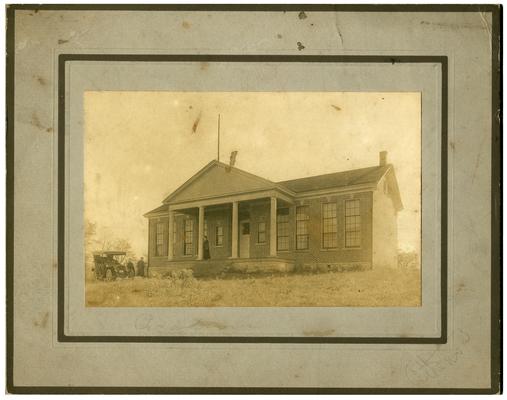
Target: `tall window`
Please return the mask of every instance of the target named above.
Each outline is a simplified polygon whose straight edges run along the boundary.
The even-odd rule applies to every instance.
[[[266,223],[264,222],[260,222],[258,223],[257,238],[257,243],[261,244],[266,243]]]
[[[186,219],[184,222],[184,255],[192,255],[193,253],[193,229],[194,221],[191,219]]]
[[[300,206],[296,208],[296,249],[301,250],[308,249],[309,247],[308,220],[309,222],[309,206]]]
[[[285,250],[289,250],[289,209],[279,209],[277,213],[277,250],[281,251]]]
[[[175,219],[173,222],[172,243],[173,242],[172,250],[173,248],[173,257],[176,253],[176,245],[177,241],[176,240],[177,226],[177,222]]]
[[[204,219],[204,236],[207,237],[208,237],[208,223],[207,219]]]
[[[215,246],[219,247],[222,246],[223,246],[224,234],[223,225],[220,223],[222,222],[217,222],[217,224],[215,228]]]
[[[324,203],[322,206],[322,247],[326,249],[337,248],[337,207],[336,203]]]
[[[156,256],[163,256],[164,248],[164,223],[157,223],[156,226]]]
[[[361,227],[360,204],[360,199],[350,200],[345,202],[345,247],[359,247],[361,244]]]

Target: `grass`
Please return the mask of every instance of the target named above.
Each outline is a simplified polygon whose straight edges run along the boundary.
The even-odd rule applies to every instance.
[[[334,272],[321,274],[301,275],[296,274],[259,277],[248,276],[232,279],[197,280],[192,278],[184,279],[140,278],[120,280],[110,282],[90,281],[86,283],[86,304],[91,307],[311,307],[315,306],[328,307],[346,306],[383,307],[391,307],[395,306],[412,307],[421,305],[421,291],[420,270],[373,269],[368,271]]]

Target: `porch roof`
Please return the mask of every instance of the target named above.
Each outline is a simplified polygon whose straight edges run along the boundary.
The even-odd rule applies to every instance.
[[[167,204],[163,204],[163,205],[156,208],[148,212],[143,215],[145,217],[150,217],[160,215],[167,214],[167,213],[169,209]]]
[[[204,197],[178,203],[171,203],[167,205],[169,210],[180,210],[188,208],[193,208],[201,206],[209,206],[232,203],[233,202],[242,202],[266,199],[273,197],[291,204],[294,202],[294,198],[276,189],[246,192],[240,192],[217,196]]]
[[[147,218],[167,215],[170,210],[177,211],[192,208],[196,208],[200,206],[216,206],[224,204],[229,204],[236,201],[241,202],[253,201],[263,199],[269,199],[271,196],[287,203],[293,203],[293,198],[275,189],[273,190],[265,190],[250,192],[235,193],[226,195],[209,197],[204,197],[179,203],[169,204],[164,204],[144,214]]]

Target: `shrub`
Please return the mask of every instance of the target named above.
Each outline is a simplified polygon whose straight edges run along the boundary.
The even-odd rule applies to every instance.
[[[192,285],[196,281],[193,275],[193,271],[190,269],[180,269],[182,270],[177,270],[166,273],[162,276],[162,278],[171,280],[172,283],[181,285],[183,287],[187,287]]]

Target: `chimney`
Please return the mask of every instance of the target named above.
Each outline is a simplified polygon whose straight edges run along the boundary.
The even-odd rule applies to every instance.
[[[381,151],[379,154],[379,166],[383,166],[387,165],[387,151]]]

